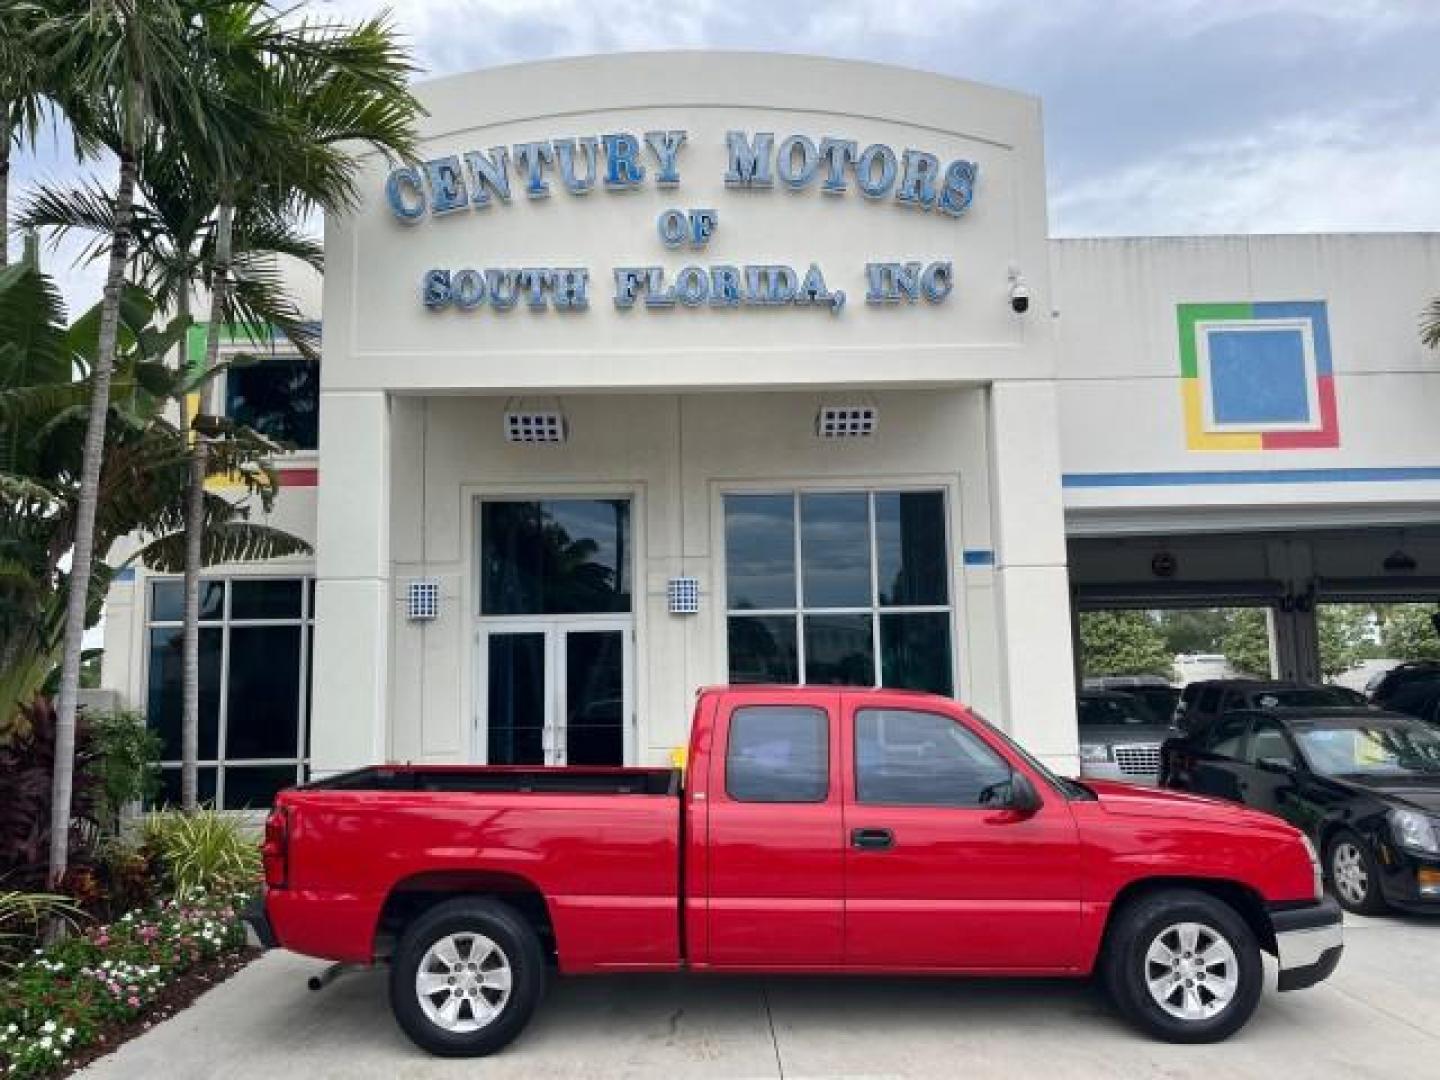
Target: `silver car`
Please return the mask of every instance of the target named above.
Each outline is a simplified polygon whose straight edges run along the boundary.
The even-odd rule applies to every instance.
[[[1155,785],[1159,778],[1161,743],[1180,733],[1171,725],[1169,717],[1157,717],[1140,698],[1128,693],[1102,690],[1082,690],[1077,699],[1081,777]]]

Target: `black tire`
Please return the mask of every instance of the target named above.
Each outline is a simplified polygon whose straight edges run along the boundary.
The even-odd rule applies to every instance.
[[[514,1039],[527,1024],[543,993],[546,970],[541,944],[531,925],[511,907],[497,900],[465,897],[445,902],[426,911],[405,929],[393,955],[389,989],[392,1012],[403,1031],[419,1047],[437,1056],[454,1057],[482,1056],[498,1051]],[[421,964],[432,945],[455,934],[476,934],[488,939],[510,970],[510,988],[497,1013],[475,1030],[450,1030],[428,1015],[416,983]],[[475,1004],[457,1003],[457,1021],[480,1023]],[[502,1000],[499,990],[475,989],[492,1006]],[[430,998],[432,1005],[455,993],[442,987]],[[500,963],[491,953],[486,953],[494,967]],[[479,943],[465,942],[473,950]],[[468,961],[473,952],[459,959]]]
[[[1327,841],[1325,856],[1325,875],[1337,900],[1344,909],[1353,913],[1365,915],[1377,915],[1389,909],[1381,891],[1378,867],[1368,844],[1356,833],[1348,829],[1341,829]],[[1337,859],[1345,858],[1348,851],[1352,853],[1349,857],[1356,860],[1354,866],[1363,880],[1359,882],[1352,876],[1346,884],[1340,883],[1346,873],[1343,867],[1337,867]]]
[[[1102,960],[1102,973],[1109,993],[1123,1016],[1138,1028],[1161,1040],[1178,1043],[1207,1043],[1223,1040],[1241,1028],[1254,1012],[1263,991],[1264,970],[1257,941],[1245,919],[1229,905],[1211,895],[1194,890],[1177,888],[1145,894],[1113,913]],[[1158,974],[1146,956],[1152,945],[1165,931],[1183,924],[1198,924],[1207,936],[1223,940],[1235,955],[1236,985],[1228,1001],[1214,1015],[1190,1020],[1172,1014],[1155,999],[1148,986],[1147,975]],[[1198,977],[1197,999],[1209,1006],[1216,998]],[[1182,1000],[1174,1005],[1183,1003],[1186,990],[1176,986]]]

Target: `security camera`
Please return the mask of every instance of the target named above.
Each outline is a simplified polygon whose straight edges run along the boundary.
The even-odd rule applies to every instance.
[[[1030,292],[1019,272],[1012,268],[1009,275],[1010,285],[1010,306],[1015,313],[1022,314],[1028,310],[1030,301]]]

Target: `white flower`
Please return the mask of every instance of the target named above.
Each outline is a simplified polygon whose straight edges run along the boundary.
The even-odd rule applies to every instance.
[[[44,1050],[50,1050],[53,1041],[49,1035],[45,1035],[39,1042],[39,1046]]]
[[[41,1029],[42,1033],[49,1034],[55,1032],[58,1025],[52,1020],[47,1020]]]

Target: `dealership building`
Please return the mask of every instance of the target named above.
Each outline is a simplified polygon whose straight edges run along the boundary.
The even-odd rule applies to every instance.
[[[1076,769],[1074,618],[1083,609],[1228,602],[1269,610],[1277,675],[1317,677],[1316,605],[1334,599],[1440,597],[1440,357],[1419,344],[1416,316],[1440,284],[1440,238],[1433,234],[1049,239],[1040,100],[927,73],[852,62],[755,54],[673,53],[583,58],[488,70],[425,83],[420,162],[366,158],[355,212],[327,220],[322,363],[317,372],[275,341],[265,362],[230,369],[222,395],[232,415],[297,444],[277,468],[282,489],[267,522],[310,539],[314,557],[212,569],[202,593],[202,797],[240,808],[299,778],[379,762],[665,763],[685,741],[696,688],[725,681],[905,686],[961,697],[1057,768]],[[126,570],[108,597],[103,684],[146,713],[178,757],[179,581]]]

